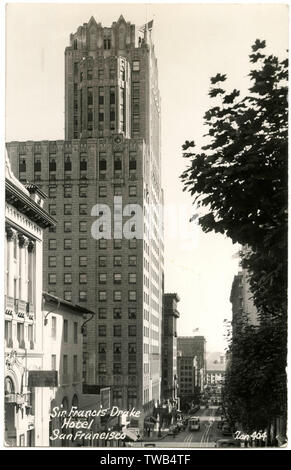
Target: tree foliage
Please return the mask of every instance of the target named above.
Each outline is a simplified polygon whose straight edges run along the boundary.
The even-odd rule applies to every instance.
[[[288,154],[288,116],[287,95],[288,59],[281,60],[273,55],[264,55],[265,41],[255,40],[250,57],[251,69],[249,73],[251,84],[247,96],[241,97],[239,90],[226,91],[223,87],[227,80],[225,75],[219,73],[211,79],[210,97],[215,100],[215,105],[205,113],[204,122],[208,129],[206,145],[196,152],[194,141],[187,141],[182,147],[184,156],[191,163],[181,176],[185,190],[189,191],[198,205],[204,207],[204,214],[199,216],[199,222],[204,232],[213,231],[224,234],[248,249],[244,252],[242,263],[250,275],[250,287],[255,305],[260,315],[260,327],[253,330],[245,326],[235,345],[232,341],[232,369],[228,376],[229,400],[232,405],[233,413],[245,423],[258,424],[264,421],[266,409],[271,410],[270,419],[285,409],[286,394],[285,375],[287,334],[287,174]],[[250,417],[255,409],[254,420]]]

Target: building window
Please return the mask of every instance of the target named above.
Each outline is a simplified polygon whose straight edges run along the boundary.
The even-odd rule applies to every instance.
[[[129,196],[136,196],[137,194],[137,187],[134,185],[135,186],[131,185],[129,187]]]
[[[113,311],[113,318],[116,319],[121,319],[122,313],[122,312],[121,308],[114,308]]]
[[[137,264],[137,257],[134,255],[130,255],[129,258],[129,266],[136,266]]]
[[[65,186],[64,189],[64,197],[67,198],[71,198],[72,196],[72,186]]]
[[[63,375],[66,377],[68,373],[68,357],[67,355],[63,355]]]
[[[87,230],[87,222],[85,221],[80,221],[79,224],[79,231],[82,232],[86,232]]]
[[[128,374],[132,375],[133,373],[134,375],[138,372],[137,371],[136,363],[128,363]]]
[[[107,187],[105,186],[99,186],[99,197],[106,197],[107,195]]]
[[[49,187],[49,198],[56,198],[56,192],[57,188],[55,186],[51,187],[53,186]]]
[[[99,100],[99,104],[104,104],[104,89],[103,87],[99,87]],[[99,81],[100,79],[104,79],[104,70],[100,68],[98,70],[98,77]],[[101,100],[100,99],[103,96],[103,101]],[[103,90],[103,95],[100,93],[102,93]]]
[[[72,275],[69,273],[65,273],[64,276],[64,284],[71,284],[72,282]]]
[[[64,207],[64,215],[72,215],[72,205],[70,204],[65,204]]]
[[[71,302],[72,300],[72,292],[70,291],[64,291],[64,300],[67,300],[65,301]]]
[[[128,328],[128,336],[136,336],[136,325],[129,325]]]
[[[92,69],[88,69],[87,72],[87,80],[92,80],[93,78],[93,71]],[[89,102],[89,98],[88,100],[88,104],[93,104],[93,95],[92,97],[92,102]],[[92,93],[92,88],[88,88],[89,91],[90,89]]]
[[[98,335],[101,336],[106,336],[106,325],[99,325],[98,328]]]
[[[99,256],[99,267],[106,267],[107,263],[107,257],[105,256]]]
[[[99,284],[106,284],[107,280],[107,274],[105,273],[99,273]]]
[[[79,259],[79,266],[82,267],[86,267],[87,265],[87,256],[80,256]]]
[[[80,273],[79,276],[79,283],[82,284],[86,284],[87,282],[87,274],[85,273]]]
[[[136,319],[136,308],[129,308],[128,311],[128,315],[129,319]]]
[[[107,249],[107,240],[102,238],[103,239],[99,239],[99,249]]]
[[[51,356],[51,368],[52,370],[56,370],[56,355],[54,354],[52,355]]]
[[[87,239],[79,239],[79,249],[86,249],[87,247]]]
[[[79,197],[85,198],[86,196],[87,198],[87,186],[81,185],[79,188]]]
[[[122,264],[122,257],[120,256],[114,256],[114,266],[121,266]]]
[[[122,325],[114,325],[113,328],[113,336],[121,336],[121,331],[122,333],[121,326]]]
[[[113,278],[114,283],[117,284],[121,284],[122,277],[121,273],[114,273]]]
[[[129,239],[129,248],[132,249],[136,248],[137,246],[137,239],[135,238],[131,239]]]
[[[54,204],[50,204],[49,207],[49,211],[50,215],[56,215],[56,205]]]
[[[70,256],[64,256],[64,266],[67,267],[71,267],[72,265],[72,257]]]
[[[87,204],[79,204],[79,214],[82,215],[87,215]]]
[[[50,275],[49,273],[49,284],[56,284],[56,275],[55,273],[51,273]]]
[[[120,291],[114,291],[114,295],[113,297],[114,301],[121,301],[122,299],[122,292]]]
[[[98,313],[99,319],[106,319],[107,317],[107,309],[105,308],[99,308]]]
[[[72,230],[72,225],[71,221],[65,221],[64,224],[64,232],[71,232]]]
[[[128,282],[132,284],[132,283],[135,284],[136,282],[136,273],[129,273],[128,278]]]
[[[136,345],[136,343],[129,343],[128,346],[128,353],[131,354],[136,354],[137,350]]]
[[[49,256],[49,267],[56,267],[56,256]]]
[[[113,374],[122,374],[122,368],[121,363],[113,363]]]
[[[128,300],[131,301],[136,301],[136,292],[135,290],[131,290],[129,291],[128,292]]]
[[[105,353],[106,355],[106,345],[107,347],[106,343],[99,343],[98,350],[99,353],[103,354]]]
[[[114,249],[121,249],[122,247],[122,240],[120,239],[114,239]]]
[[[72,169],[72,165],[70,156],[65,156],[64,167],[65,172],[73,170]]]
[[[140,62],[138,61],[133,61],[132,64],[132,69],[135,73],[136,72],[140,71]]]
[[[63,325],[63,337],[64,343],[67,343],[68,341],[68,320],[65,319]]]
[[[52,316],[51,331],[51,335],[53,339],[56,339],[57,323],[57,318],[54,316]]]
[[[82,290],[80,291],[79,292],[79,301],[82,302],[86,302],[87,300],[87,292]]]
[[[99,291],[99,301],[106,301],[107,299],[107,292],[105,291]]]
[[[65,250],[69,250],[72,249],[72,240],[70,239],[64,239],[64,248]]]

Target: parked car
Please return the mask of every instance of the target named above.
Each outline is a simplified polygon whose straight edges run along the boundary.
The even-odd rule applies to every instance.
[[[220,448],[235,448],[240,447],[240,443],[238,440],[232,439],[220,439],[216,441],[215,446],[215,447]]]

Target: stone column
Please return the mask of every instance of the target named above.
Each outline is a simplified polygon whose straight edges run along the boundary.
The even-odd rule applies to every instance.
[[[34,258],[35,242],[31,240],[30,240],[28,244],[28,281],[27,298],[28,302],[29,302],[33,304],[34,302]]]
[[[28,300],[28,292],[27,288],[28,276],[28,269],[27,248],[29,245],[29,239],[25,236],[23,234],[19,234],[18,236],[19,244],[19,260],[20,258],[19,269],[20,280],[19,287],[19,299],[24,301],[27,302]]]
[[[10,226],[6,226],[7,242],[7,268],[8,272],[7,287],[7,296],[12,297],[14,297],[14,240],[16,239],[17,235],[17,231],[11,227]]]

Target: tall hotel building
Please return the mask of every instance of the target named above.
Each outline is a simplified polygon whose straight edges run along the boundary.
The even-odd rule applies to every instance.
[[[47,209],[58,222],[58,226],[46,235],[44,243],[44,288],[52,294],[74,303],[80,303],[97,313],[87,330],[84,378],[86,384],[112,387],[112,404],[127,409],[135,408],[141,410],[143,417],[150,413],[154,403],[160,399],[161,381],[161,335],[163,280],[163,235],[161,225],[162,216],[159,209],[163,204],[163,193],[161,185],[160,110],[157,63],[151,38],[151,24],[145,26],[142,33],[136,33],[135,27],[121,16],[109,29],[96,22],[93,17],[70,36],[70,44],[65,51],[65,141],[15,142],[6,143],[13,171],[21,181],[35,182],[49,196]],[[126,223],[130,228],[131,240],[121,236],[114,238],[114,231]],[[111,223],[100,223],[107,209],[91,209],[97,204],[108,205],[111,210]],[[142,209],[142,228],[135,218],[137,214],[127,204],[138,204]],[[98,219],[98,239],[91,234],[92,224]],[[123,209],[122,225],[119,220]]]

